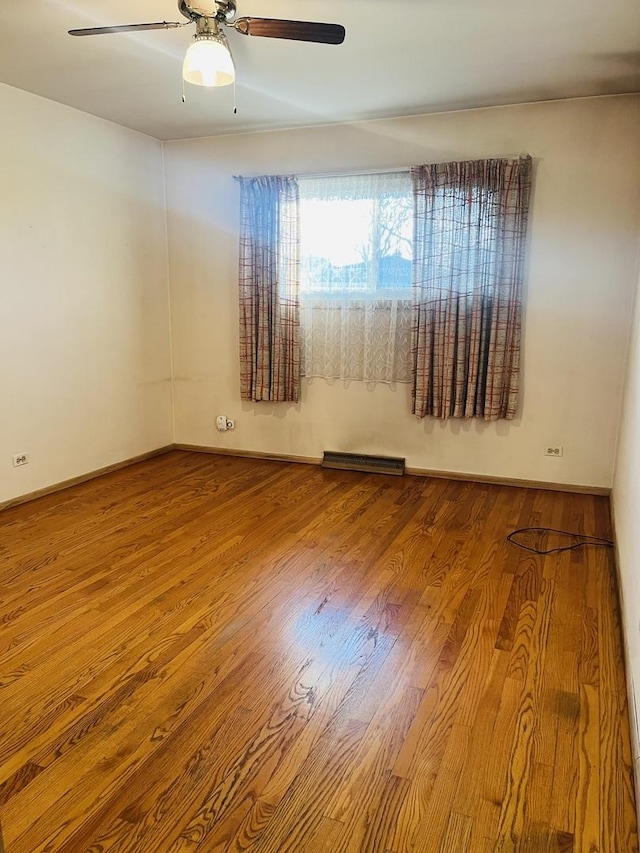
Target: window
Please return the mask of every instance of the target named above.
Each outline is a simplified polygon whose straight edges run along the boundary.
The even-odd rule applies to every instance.
[[[297,401],[301,376],[391,383],[412,382],[413,411],[418,417],[513,418],[517,413],[523,278],[532,166],[530,156],[515,159],[497,159],[414,166],[412,172],[309,179],[278,175],[241,180],[240,305],[242,399]]]
[[[408,172],[388,175],[370,175],[315,179],[299,179],[300,202],[301,276],[301,294],[308,297],[338,294],[346,296],[376,298],[410,298],[413,224],[413,202],[410,176]]]
[[[410,381],[410,340],[413,230],[413,198],[410,172],[299,179],[300,207],[300,290],[302,341],[302,373],[309,377],[339,378],[381,382]]]

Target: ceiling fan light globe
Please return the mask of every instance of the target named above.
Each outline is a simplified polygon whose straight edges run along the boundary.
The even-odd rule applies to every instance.
[[[235,69],[232,57],[225,39],[221,34],[212,34],[208,35],[197,35],[187,51],[183,65],[183,79],[190,84],[208,87],[218,87],[232,84],[235,79]]]

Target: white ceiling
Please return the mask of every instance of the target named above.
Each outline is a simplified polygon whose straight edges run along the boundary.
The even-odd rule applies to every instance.
[[[182,138],[550,99],[640,91],[640,7],[637,0],[383,0],[238,0],[240,15],[324,21],[344,24],[348,35],[342,47],[245,37],[227,29],[238,72],[238,116],[232,115],[232,88],[209,90],[187,86],[187,104],[181,102],[181,65],[193,28],[79,38],[66,35],[69,28],[165,20],[184,21],[173,0],[26,0],[21,3],[3,1],[0,5],[0,81],[164,139]]]

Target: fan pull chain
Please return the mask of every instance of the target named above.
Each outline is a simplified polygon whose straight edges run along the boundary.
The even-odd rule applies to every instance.
[[[237,98],[236,83],[234,79],[233,86],[233,114],[237,116]],[[183,77],[182,82],[182,91],[181,100],[184,105],[186,102],[186,90],[185,81]]]

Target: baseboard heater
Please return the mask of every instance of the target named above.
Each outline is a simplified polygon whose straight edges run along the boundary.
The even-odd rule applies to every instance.
[[[323,455],[322,467],[336,469],[359,471],[369,473],[382,473],[402,476],[405,472],[405,459],[399,458],[351,453],[325,451]]]

